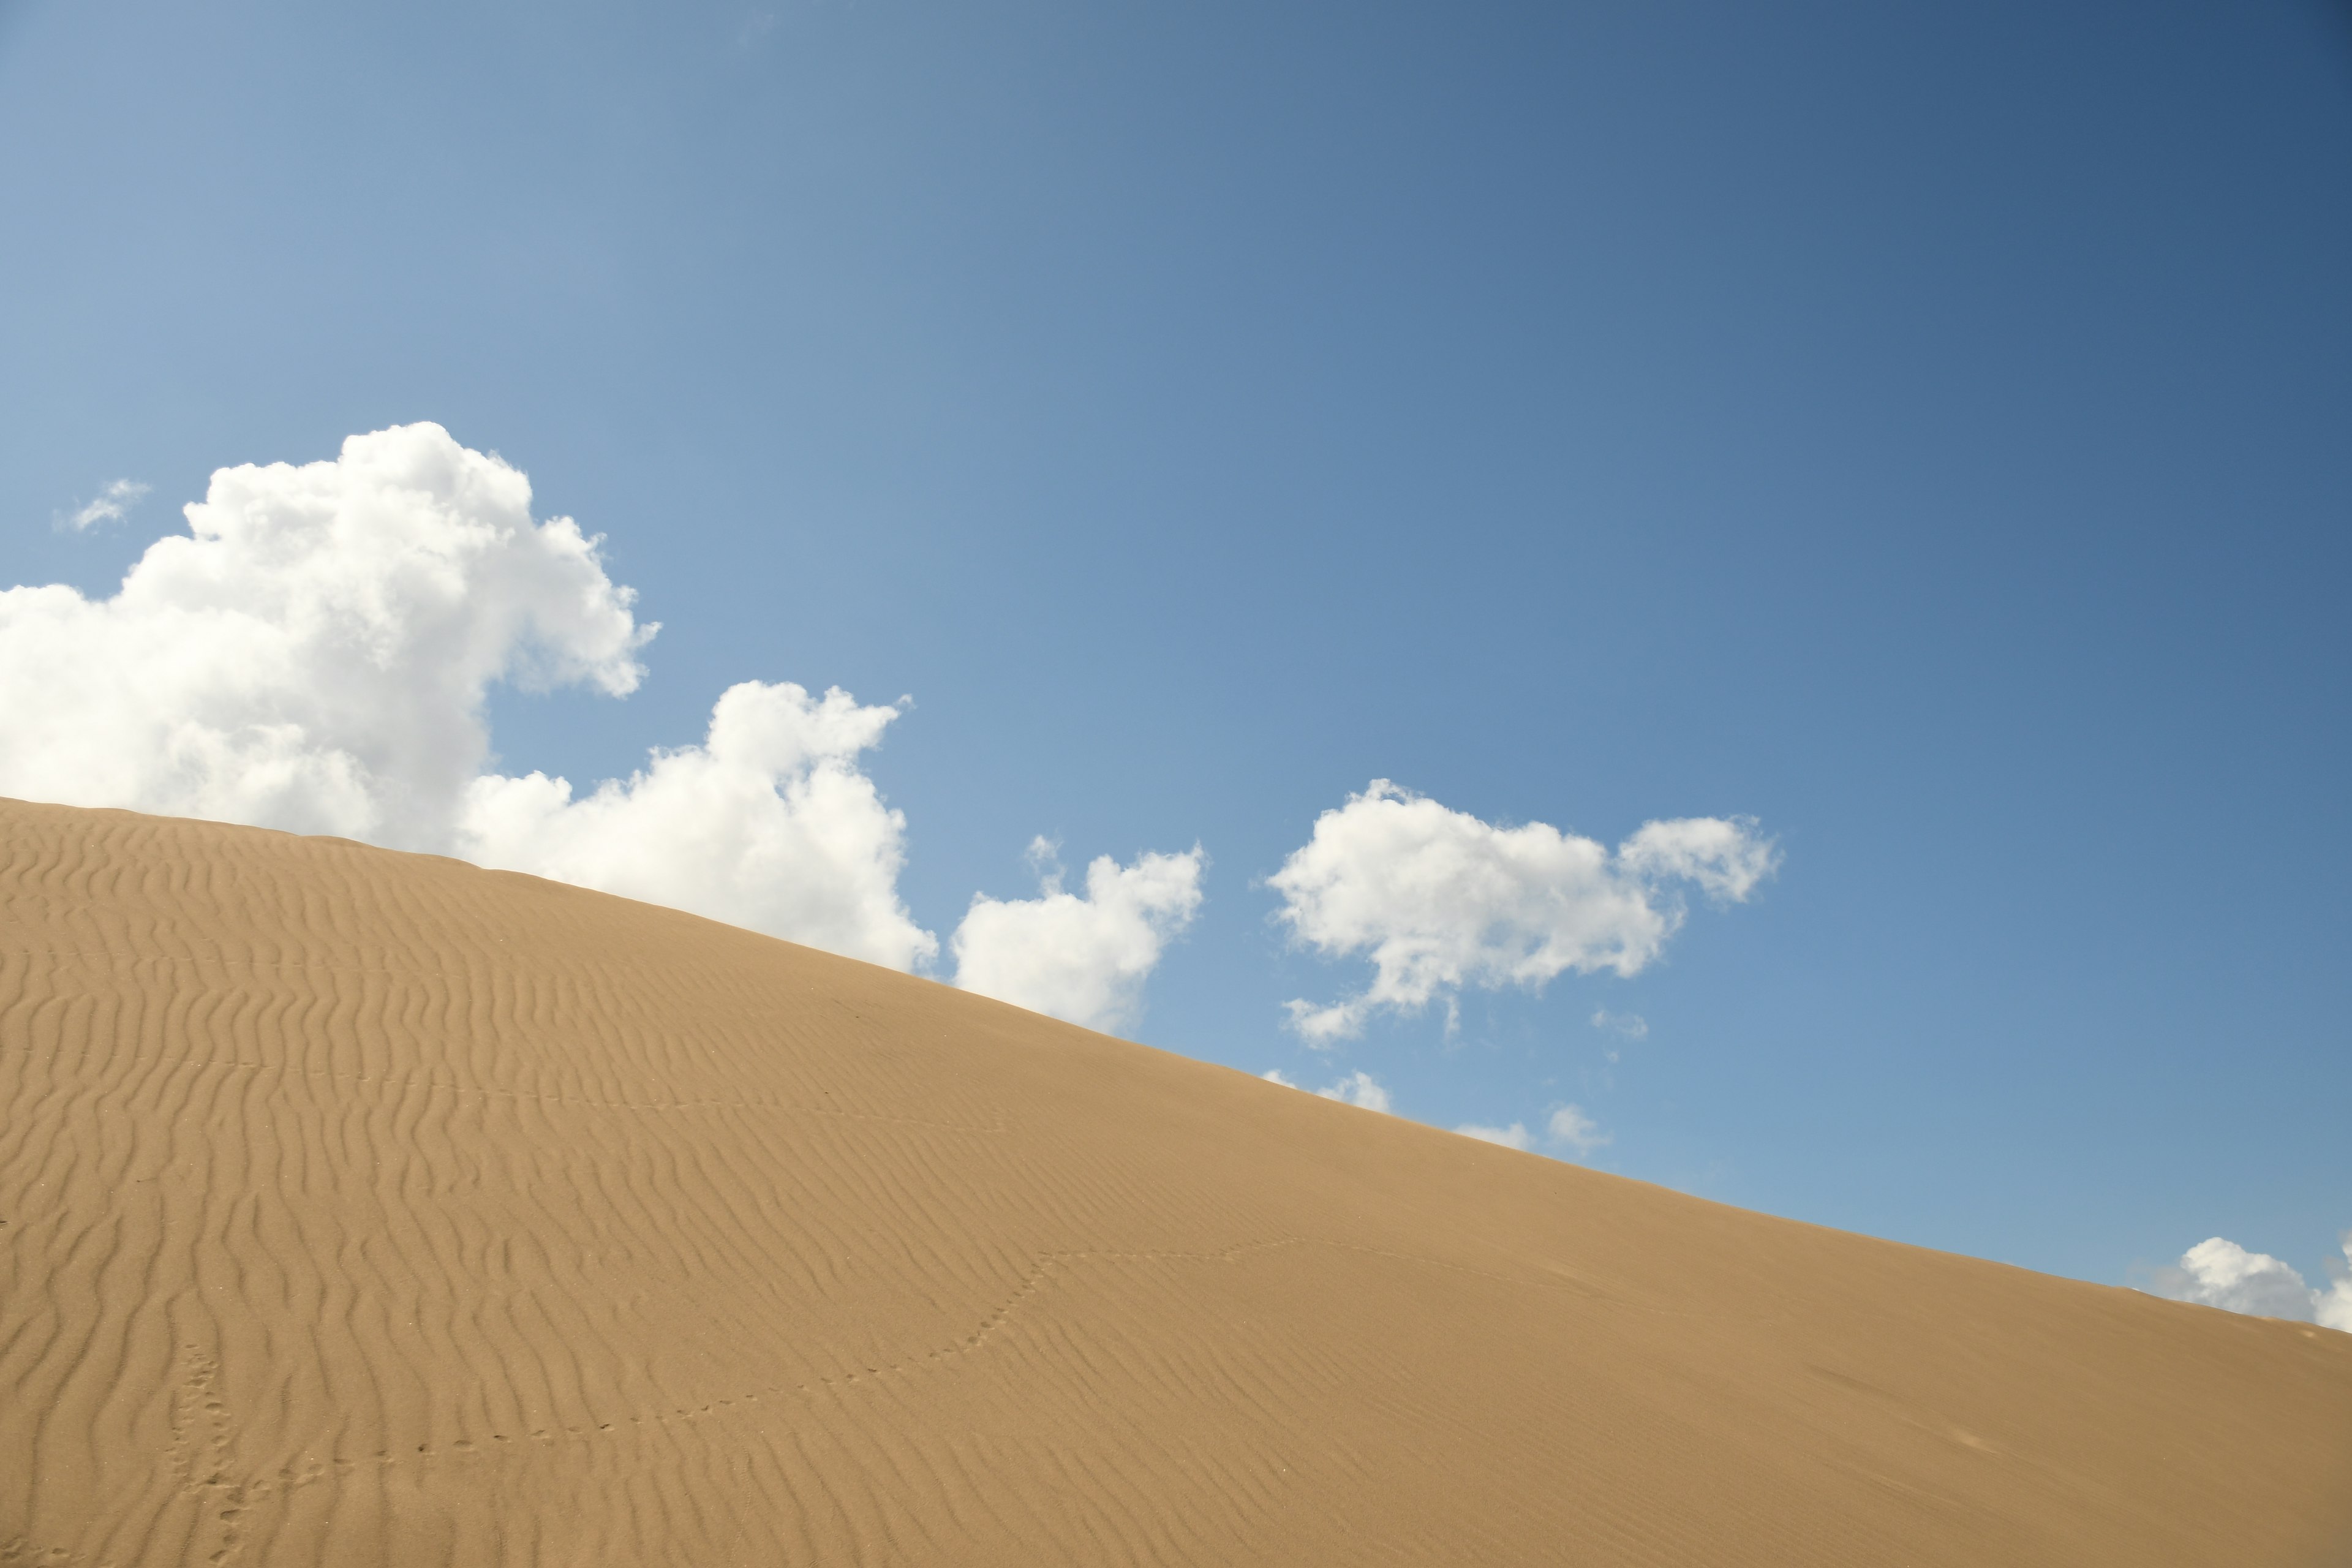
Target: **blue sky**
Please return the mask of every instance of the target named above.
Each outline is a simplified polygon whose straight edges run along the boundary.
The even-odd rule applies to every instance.
[[[1529,1124],[1572,1100],[1609,1132],[1592,1164],[1768,1211],[2114,1282],[2218,1233],[2313,1272],[2352,1218],[2352,19],[2318,3],[1435,6],[852,4],[566,7],[497,1],[347,15],[292,5],[0,6],[0,584],[112,586],[223,465],[332,458],[345,436],[424,419],[530,473],[538,513],[576,516],[659,633],[634,695],[493,693],[499,761],[590,783],[700,739],[717,693],[748,678],[915,701],[861,764],[906,821],[905,906],[944,940],[974,892],[1028,897],[1032,837],[1058,838],[1067,862],[1203,847],[1205,903],[1150,974],[1138,1038],[1302,1082],[1367,1070],[1420,1120]],[[1375,777],[1495,824],[1548,823],[1615,845],[1652,818],[1754,816],[1783,863],[1745,904],[1706,907],[1637,975],[1577,974],[1373,1023],[1326,1059],[1285,1029],[1282,1002],[1360,990],[1369,969],[1286,944],[1267,877]],[[58,526],[116,478],[152,487],[120,521]],[[1638,1040],[1591,1025],[1601,1009],[1645,1020]]]

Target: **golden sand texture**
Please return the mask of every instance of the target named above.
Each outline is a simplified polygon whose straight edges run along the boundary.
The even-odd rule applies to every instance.
[[[1759,1215],[1339,1105],[896,973],[654,907],[448,860],[212,824],[0,802],[0,1563],[51,1564],[874,1564],[889,1563],[2294,1564],[2352,1562],[2352,1336],[2238,1317]]]

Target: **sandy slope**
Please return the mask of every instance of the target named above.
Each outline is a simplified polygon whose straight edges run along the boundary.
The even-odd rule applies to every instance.
[[[214,825],[0,803],[0,1563],[1423,1563],[2158,1564],[2352,1563],[2352,1337],[2240,1318],[1759,1216],[1336,1105],[902,976],[654,908],[454,862]]]

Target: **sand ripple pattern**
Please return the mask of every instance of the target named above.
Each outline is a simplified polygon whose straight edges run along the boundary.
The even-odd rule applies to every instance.
[[[0,802],[0,1564],[1803,1563],[2315,1563],[2352,1542],[2352,1338],[2215,1314],[1757,1216],[1336,1106],[908,978],[665,910],[450,861],[215,825]]]

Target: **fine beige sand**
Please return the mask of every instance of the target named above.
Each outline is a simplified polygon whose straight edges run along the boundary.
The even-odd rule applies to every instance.
[[[451,861],[218,825],[0,802],[0,1563],[14,1564],[861,1563],[2332,1564],[2352,1563],[2352,1336],[2213,1311],[1759,1215],[1338,1105],[917,980],[656,908]]]

